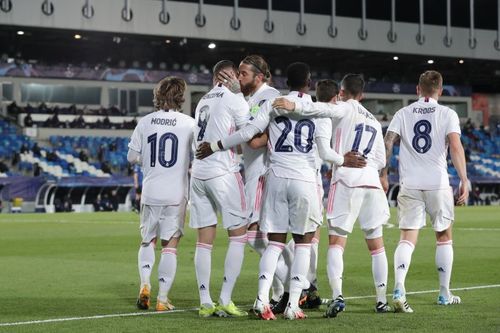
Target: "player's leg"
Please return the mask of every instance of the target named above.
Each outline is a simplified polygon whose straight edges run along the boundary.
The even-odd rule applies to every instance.
[[[430,191],[426,192],[426,207],[431,219],[432,224],[436,234],[436,249],[435,262],[439,277],[440,291],[439,290],[438,305],[452,305],[461,303],[460,297],[453,295],[450,290],[450,283],[454,256],[452,234],[452,226],[454,218],[453,203],[454,205],[452,190],[444,189],[442,190]]]
[[[376,302],[375,311],[378,313],[385,313],[391,310],[388,304],[386,295],[388,275],[388,263],[383,240],[382,235],[382,224],[376,228],[365,231],[365,239],[372,258],[372,272],[376,293]]]
[[[362,190],[364,189],[347,187],[341,182],[333,183],[330,189],[327,211],[327,215],[329,228],[329,249],[327,255],[327,269],[329,281],[332,291],[332,300],[329,304],[325,313],[325,317],[336,317],[338,313],[344,311],[345,305],[342,289],[342,279],[344,267],[343,255],[348,235],[352,232],[354,224],[359,214],[360,209],[363,203]]]
[[[334,227],[330,223],[329,232],[329,248],[327,254],[327,274],[330,286],[332,290],[332,300],[329,304],[325,313],[325,317],[336,317],[338,313],[344,311],[345,305],[342,289],[342,282],[344,266],[343,255],[347,240],[348,232],[340,228]]]
[[[229,240],[224,267],[224,277],[218,304],[216,314],[220,316],[242,316],[248,314],[236,307],[231,299],[234,286],[241,271],[244,257],[244,251],[247,241],[248,213],[245,196],[243,181],[239,173],[231,173],[216,178],[209,181],[209,192],[222,216],[222,222],[224,227],[228,232]]]
[[[162,213],[163,219],[161,219],[159,224],[162,249],[161,256],[158,267],[158,272],[159,290],[156,308],[157,311],[165,311],[174,309],[168,298],[168,294],[175,278],[177,265],[177,249],[179,241],[183,234],[183,230],[185,218],[185,213],[186,203],[184,200],[180,205],[163,207],[163,212]]]
[[[307,278],[307,273],[309,269],[311,256],[311,242],[317,228],[322,222],[322,218],[319,206],[316,183],[311,183],[293,179],[286,180],[289,185],[287,191],[289,218],[289,229],[293,236],[295,244],[294,256],[290,272],[290,294],[289,301],[284,313],[285,319],[303,319],[307,317],[299,307],[299,300],[303,289],[308,288],[310,284]]]
[[[258,177],[255,177],[249,180],[245,184],[245,190],[248,206],[251,210],[250,219],[250,223],[247,231],[248,243],[252,249],[254,249],[261,257],[267,247],[268,241],[266,233],[262,232],[259,227],[260,213],[262,205],[263,194],[265,182],[265,176]],[[285,290],[282,281],[278,278],[274,277],[272,285],[272,299],[276,303],[279,301]],[[279,262],[283,263],[283,259],[281,257]]]
[[[261,258],[259,265],[259,271],[258,292],[256,300],[254,304],[254,311],[261,319],[268,320],[276,319],[270,308],[269,301],[269,292],[279,259],[285,247],[286,237],[289,227],[288,223],[289,217],[286,191],[287,187],[287,179],[276,177],[272,172],[267,174],[266,185],[264,192],[263,207],[261,216],[260,227],[262,231],[267,233],[268,237],[269,243]]]
[[[158,227],[158,217],[152,206],[144,205],[143,206],[140,213],[141,226],[140,224],[140,230],[142,238],[138,253],[138,268],[141,281],[139,295],[137,302],[137,308],[145,310],[150,308],[151,284],[150,280],[151,274],[155,261],[155,252],[156,238]]]
[[[378,313],[385,313],[391,310],[387,302],[386,292],[387,290],[388,268],[387,258],[384,246],[383,235],[383,225],[386,224],[390,216],[388,202],[384,190],[372,188],[359,189],[359,191],[364,192],[363,199],[363,203],[360,210],[358,219],[360,226],[364,233],[366,242],[372,258],[372,272],[376,293],[376,302],[375,311]]]
[[[197,239],[195,254],[195,268],[200,301],[200,306],[199,315],[203,317],[212,316],[215,312],[215,305],[212,300],[209,287],[210,283],[211,267],[211,258],[213,243],[216,233],[217,218],[215,205],[211,199],[206,189],[206,181],[194,178],[192,178],[190,192],[191,203],[190,218],[190,227],[197,229],[198,238]]]
[[[401,187],[398,196],[398,216],[400,232],[400,240],[394,254],[394,262],[395,282],[393,294],[393,301],[396,312],[405,312],[409,313],[413,312],[406,300],[405,280],[411,263],[412,254],[417,243],[419,229],[425,226],[426,213],[425,212],[425,203],[423,195],[423,191],[415,190],[411,190]]]

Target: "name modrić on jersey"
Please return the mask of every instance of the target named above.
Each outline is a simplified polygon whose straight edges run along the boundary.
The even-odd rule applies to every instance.
[[[151,124],[154,125],[159,125],[172,126],[176,126],[177,119],[172,119],[156,118],[152,118],[151,120]]]

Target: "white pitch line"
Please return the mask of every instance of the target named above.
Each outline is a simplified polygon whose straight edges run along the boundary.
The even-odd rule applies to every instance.
[[[452,228],[455,230],[475,231],[500,231],[500,228],[472,228],[460,227],[458,228]]]
[[[198,308],[192,308],[188,309],[182,309],[174,310],[163,312],[139,312],[116,314],[99,315],[79,317],[59,318],[40,320],[17,322],[4,323],[0,323],[0,327],[40,324],[71,321],[84,320],[101,319],[106,318],[129,317],[137,316],[154,315],[164,314],[179,313],[198,310]],[[479,289],[496,288],[500,287],[500,284],[493,284],[495,285],[472,286],[470,287],[456,288],[450,289],[454,291],[472,290]],[[437,290],[428,290],[411,292],[407,292],[408,295],[413,294],[422,294],[438,292],[440,291],[436,289]],[[362,299],[376,297],[375,295],[367,295],[361,296],[345,297],[346,300],[353,299]],[[388,294],[388,296],[392,296],[392,294]]]

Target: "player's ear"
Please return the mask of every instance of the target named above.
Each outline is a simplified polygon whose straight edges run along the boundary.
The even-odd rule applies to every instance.
[[[440,89],[439,87],[438,94],[439,97],[442,96],[443,90],[442,86]]]

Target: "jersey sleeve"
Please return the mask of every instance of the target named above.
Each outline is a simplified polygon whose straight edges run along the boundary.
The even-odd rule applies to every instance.
[[[348,105],[343,103],[337,104],[321,102],[295,101],[295,110],[294,112],[303,116],[310,117],[340,119],[344,117],[348,111]]]
[[[337,166],[341,166],[344,162],[344,157],[333,150],[330,146],[330,139],[327,139],[323,137],[320,137],[316,136],[315,141],[317,145],[319,155],[322,160],[330,162]]]
[[[446,135],[450,134],[451,133],[458,133],[460,136],[461,132],[460,125],[458,116],[456,112],[450,109],[449,108],[450,117],[449,115],[448,121],[448,125],[446,131]]]
[[[248,105],[242,96],[234,95],[234,104],[228,107],[230,107],[233,118],[238,129],[242,127],[248,123],[250,117],[249,112]]]
[[[401,135],[401,111],[396,112],[396,113],[391,121],[387,130],[395,133],[399,135]]]
[[[134,130],[131,137],[130,141],[128,145],[129,149],[130,149],[136,152],[141,153],[142,141],[142,122],[140,121]]]
[[[375,166],[377,170],[380,170],[385,167],[386,163],[386,156],[385,145],[382,136],[382,131],[381,126],[378,126],[378,133],[381,133],[376,135],[375,142],[375,152],[373,157],[374,159]]]
[[[264,132],[268,126],[270,121],[272,108],[271,105],[271,101],[266,101],[261,107],[255,116],[255,118],[251,120],[249,124],[253,125],[254,126],[259,129],[260,132]]]
[[[321,118],[315,120],[316,126],[315,137],[318,138],[324,138],[328,140],[331,140],[332,134],[332,128],[333,128],[332,124],[332,120],[327,118]]]

